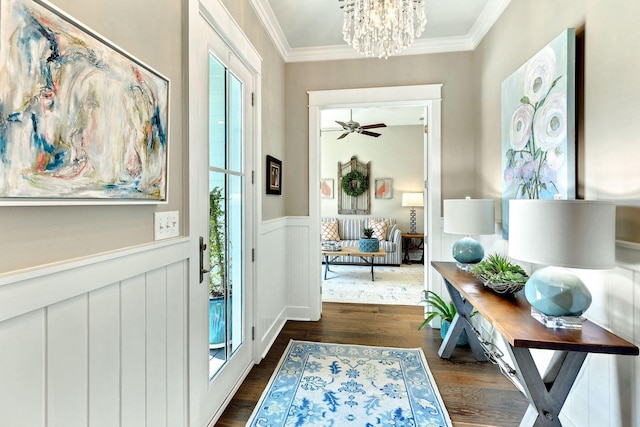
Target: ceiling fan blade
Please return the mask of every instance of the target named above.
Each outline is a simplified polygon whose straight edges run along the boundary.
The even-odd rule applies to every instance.
[[[366,125],[361,127],[362,129],[366,129],[379,128],[386,127],[386,124],[382,123],[380,123],[376,124]]]
[[[349,129],[348,125],[344,122],[338,121],[335,122],[342,126],[345,130],[348,130]]]
[[[372,132],[364,130],[361,132],[360,132],[361,134],[369,136],[378,137],[382,134],[378,133]]]
[[[350,132],[346,132],[344,133],[337,138],[338,139],[342,139],[346,137],[349,133]]]

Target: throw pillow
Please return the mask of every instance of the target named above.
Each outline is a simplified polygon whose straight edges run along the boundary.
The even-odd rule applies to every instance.
[[[388,223],[387,221],[380,221],[373,219],[369,219],[369,228],[373,229],[373,237],[376,237],[380,242],[385,241],[387,231]]]
[[[331,221],[329,222],[323,222],[321,230],[321,241],[340,241],[338,229],[338,221]]]

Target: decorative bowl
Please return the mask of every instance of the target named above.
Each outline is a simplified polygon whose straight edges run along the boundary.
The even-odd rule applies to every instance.
[[[521,290],[524,286],[524,284],[518,283],[487,283],[481,280],[484,286],[489,288],[493,291],[497,293],[504,294],[510,293],[514,294]]]

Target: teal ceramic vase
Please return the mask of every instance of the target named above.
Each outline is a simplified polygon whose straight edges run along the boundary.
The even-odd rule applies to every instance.
[[[467,236],[456,241],[452,249],[453,258],[461,264],[472,264],[480,262],[484,256],[484,250],[481,244],[474,239]]]
[[[533,307],[539,311],[549,316],[569,316],[574,317],[582,315],[589,307],[592,301],[592,297],[589,291],[580,278],[563,268],[555,267],[546,267],[536,271],[531,275],[524,288],[526,298]]]

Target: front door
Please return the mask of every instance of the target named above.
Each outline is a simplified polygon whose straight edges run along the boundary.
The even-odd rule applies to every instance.
[[[251,178],[253,159],[252,138],[253,110],[251,103],[254,77],[224,41],[213,29],[205,14],[200,13],[195,21],[197,36],[190,37],[189,107],[191,214],[190,233],[198,251],[198,267],[190,269],[193,276],[190,286],[190,380],[192,425],[203,426],[213,418],[253,363],[253,344],[251,335],[252,313],[251,295],[253,294],[251,249],[253,245],[253,189]]]

